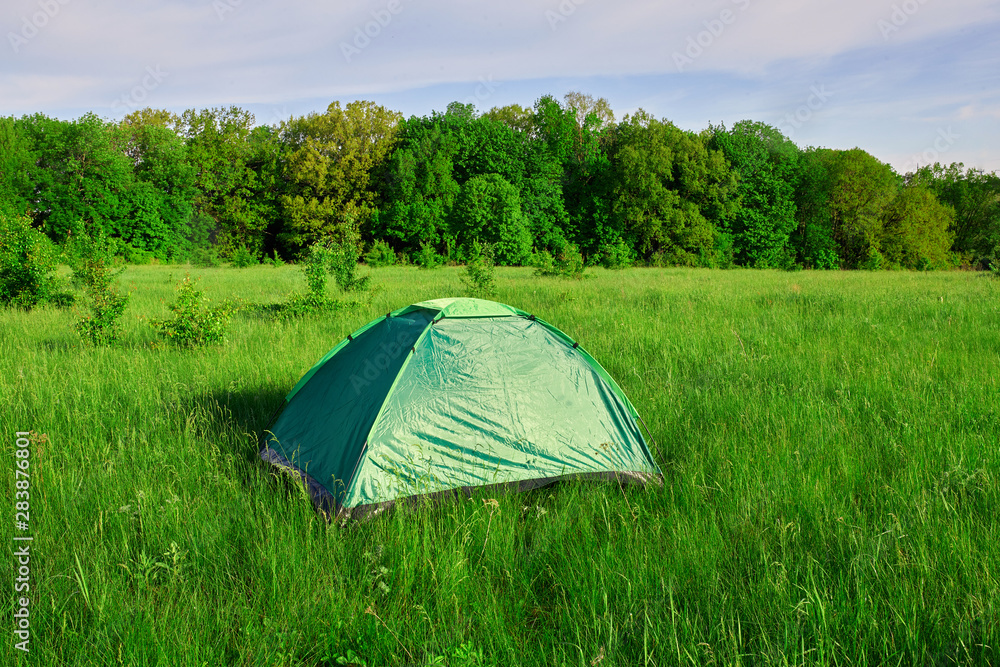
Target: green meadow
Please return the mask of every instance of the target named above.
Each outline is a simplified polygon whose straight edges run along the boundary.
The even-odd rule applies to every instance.
[[[202,269],[176,266],[134,266],[119,281],[131,291],[122,344],[105,349],[84,345],[72,327],[79,313],[52,308],[0,312],[0,432],[5,440],[6,545],[0,663],[11,665],[623,665],[983,665],[1000,663],[1000,280],[972,272],[797,272],[677,269],[590,270],[583,281],[535,277],[527,267],[498,269],[496,299],[534,313],[578,340],[615,378],[646,421],[663,487],[569,482],[523,494],[496,494],[404,508],[359,523],[327,525],[300,488],[256,459],[257,436],[294,383],[340,339],[375,317],[414,301],[461,294],[460,270],[395,267],[372,270],[374,293],[350,298],[335,312],[282,321],[257,311],[236,314],[224,344],[189,350],[163,343],[149,323],[168,316],[177,283],[190,273],[212,301],[278,302],[306,285],[295,266]],[[20,430],[34,432],[30,461],[30,654],[15,649],[14,535],[15,437]]]

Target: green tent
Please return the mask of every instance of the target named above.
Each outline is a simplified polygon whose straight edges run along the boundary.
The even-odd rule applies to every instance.
[[[638,414],[617,384],[589,354],[557,328],[514,307],[481,299],[453,298],[420,302],[389,313],[350,334],[312,367],[291,391],[261,442],[261,458],[300,475],[318,507],[329,514],[358,516],[408,498],[495,484],[525,490],[563,479],[584,476],[643,482],[663,479],[637,424]]]

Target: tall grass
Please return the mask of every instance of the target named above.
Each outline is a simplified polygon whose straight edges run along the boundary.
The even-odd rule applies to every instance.
[[[535,491],[408,508],[351,527],[327,526],[302,492],[255,460],[255,435],[300,376],[349,331],[403,304],[461,293],[459,270],[374,269],[375,296],[332,313],[286,322],[251,313],[236,316],[226,344],[188,352],[162,344],[147,321],[167,317],[175,286],[189,270],[209,298],[275,302],[304,286],[296,268],[203,269],[130,267],[120,282],[133,290],[121,347],[84,346],[73,330],[74,313],[49,309],[0,313],[0,426],[12,452],[15,430],[48,434],[32,457],[32,653],[23,656],[5,629],[2,664],[378,665],[985,664],[1000,662],[1000,452],[1000,282],[970,274],[655,270],[602,271],[581,282],[536,277],[529,268],[499,270],[496,298],[547,319],[581,342],[620,383],[651,429],[664,487],[633,488],[578,482]],[[0,564],[1,581],[14,582],[14,560]],[[8,455],[7,496],[13,506],[13,458]],[[5,605],[1,624],[12,630],[12,606]]]

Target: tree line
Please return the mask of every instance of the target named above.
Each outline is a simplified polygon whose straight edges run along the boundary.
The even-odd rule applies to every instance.
[[[460,261],[471,244],[490,244],[499,265],[529,264],[540,254],[582,253],[588,263],[617,267],[635,263],[713,267],[838,268],[940,268],[989,265],[1000,251],[1000,176],[958,164],[925,166],[903,176],[865,151],[799,147],[773,126],[748,120],[691,133],[641,110],[618,121],[606,100],[572,92],[561,101],[546,95],[529,107],[510,105],[480,113],[471,105],[452,103],[445,111],[409,118],[368,101],[330,104],[326,111],[259,126],[250,112],[235,106],[173,113],[145,108],[113,123],[90,113],[71,121],[38,114],[0,118],[0,216],[25,216],[58,245],[76,234],[113,238],[129,261],[193,259],[206,256],[298,259],[316,242],[347,243],[390,262],[432,256]]]

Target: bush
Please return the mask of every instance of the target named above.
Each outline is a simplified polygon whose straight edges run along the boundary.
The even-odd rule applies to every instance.
[[[120,320],[127,306],[129,295],[120,293],[109,285],[106,289],[96,288],[89,291],[91,313],[83,316],[75,325],[76,329],[84,339],[95,345],[107,345],[118,341],[121,337]]]
[[[226,303],[214,308],[209,308],[201,290],[197,290],[195,283],[187,276],[179,285],[177,302],[169,308],[174,315],[170,320],[153,321],[152,325],[162,335],[175,344],[186,347],[196,347],[223,342],[230,319],[236,308],[232,304]]]
[[[467,295],[480,298],[492,296],[495,291],[495,268],[493,247],[489,244],[481,244],[476,240],[465,250],[466,266],[461,279],[466,288]]]
[[[0,305],[28,309],[54,300],[58,303],[64,303],[69,295],[59,293],[59,283],[54,275],[58,254],[55,245],[40,231],[32,227],[28,216],[9,216],[0,214]]]
[[[623,269],[632,265],[635,259],[632,247],[622,238],[618,237],[615,242],[603,244],[599,249],[600,263],[603,267],[610,269]]]
[[[243,306],[247,310],[253,312],[266,313],[279,319],[286,320],[332,309],[338,306],[336,302],[327,297],[326,291],[329,269],[334,251],[324,244],[317,243],[311,246],[299,264],[307,283],[307,293],[292,293],[282,302],[274,304]],[[279,265],[284,263],[275,255],[272,261]]]
[[[139,265],[146,265],[151,263],[153,259],[153,253],[142,249],[136,248],[130,245],[125,245],[123,248],[124,259],[128,264]]]
[[[284,260],[278,255],[276,251],[272,251],[272,257],[265,256],[261,262],[261,263],[265,265],[269,265],[277,268],[285,264]]]
[[[192,265],[201,268],[210,268],[219,266],[220,262],[217,250],[213,245],[206,247],[197,247],[192,250],[189,255],[189,260]]]
[[[397,257],[395,253],[387,242],[383,240],[377,240],[372,245],[365,257],[365,263],[371,267],[376,268],[395,265],[397,262]]]
[[[348,239],[324,249],[327,267],[332,274],[339,288],[345,292],[361,291],[367,288],[370,279],[369,275],[357,276],[359,253],[357,242],[352,239]]]
[[[790,272],[798,271],[804,268],[797,260],[796,252],[791,247],[787,246],[776,254],[775,263],[776,268]]]
[[[866,270],[875,271],[885,268],[888,268],[887,264],[883,256],[875,246],[868,246],[866,257],[861,263],[859,268]]]
[[[535,268],[535,276],[548,276],[557,275],[557,271],[555,268],[554,258],[548,250],[543,249],[537,252],[533,253],[529,261],[529,265]]]
[[[583,277],[585,268],[583,258],[576,245],[566,241],[554,256],[544,249],[532,257],[532,264],[535,268],[535,275],[542,276],[550,276],[567,277],[579,279]]]
[[[308,302],[317,306],[328,302],[326,294],[326,285],[328,274],[329,249],[320,244],[314,244],[310,249],[301,266],[303,272],[306,279],[308,292],[304,298]]]
[[[831,249],[822,249],[816,253],[814,261],[814,268],[822,270],[831,270],[839,268],[840,260],[835,250]]]
[[[430,243],[422,242],[420,251],[415,257],[415,261],[421,269],[432,269],[440,267],[443,264],[444,260],[436,251]]]
[[[74,326],[81,337],[95,345],[106,345],[120,340],[120,322],[129,301],[129,294],[121,294],[115,286],[118,276],[125,270],[124,266],[116,267],[115,242],[101,235],[92,238],[81,231],[74,239],[75,253],[72,280],[83,288],[89,300],[90,313],[83,316]]]
[[[230,260],[234,268],[245,268],[256,265],[259,263],[256,255],[245,246],[238,246],[230,256]]]

